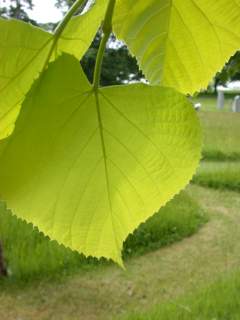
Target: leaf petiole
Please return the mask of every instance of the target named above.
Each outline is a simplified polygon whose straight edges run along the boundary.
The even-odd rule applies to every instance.
[[[93,88],[94,91],[97,91],[99,85],[101,73],[102,64],[105,50],[107,42],[109,38],[112,31],[112,19],[116,2],[116,0],[110,0],[108,4],[108,5],[105,16],[102,26],[102,30],[103,34],[97,56],[96,61],[94,73]]]
[[[53,35],[54,35],[53,41],[48,55],[46,60],[44,66],[43,70],[45,70],[52,56],[54,50],[58,41],[62,34],[68,23],[71,19],[78,9],[82,7],[82,10],[85,6],[86,2],[86,0],[77,0],[68,11],[63,19],[58,25],[55,30]]]
[[[83,10],[86,4],[86,0],[77,0],[71,7],[66,14],[61,22],[59,23],[54,32],[54,36],[57,38],[59,38],[64,30],[66,26],[72,17],[76,12],[78,9],[82,7]]]

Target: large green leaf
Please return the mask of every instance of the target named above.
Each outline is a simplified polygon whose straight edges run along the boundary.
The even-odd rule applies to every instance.
[[[118,37],[126,42],[132,53],[136,56],[143,71],[152,84],[160,84],[173,87],[184,93],[193,93],[207,86],[212,77],[222,68],[225,63],[240,47],[240,0],[233,0],[137,0],[117,0],[114,22],[114,31]]]
[[[128,234],[160,208],[187,184],[195,170],[200,156],[201,137],[199,123],[195,110],[184,96],[169,88],[153,87],[141,84],[99,89],[96,95],[80,69],[79,61],[66,54],[52,63],[40,79],[41,83],[36,82],[25,100],[13,134],[7,139],[3,140],[0,145],[0,195],[17,216],[38,226],[41,231],[72,249],[97,257],[104,256],[120,263],[122,243]]]
[[[90,10],[91,14],[87,13],[73,18],[69,23],[60,38],[56,39],[53,35],[21,21],[0,19],[0,139],[4,138],[11,133],[22,102],[26,94],[30,88],[34,80],[46,65],[49,59],[55,59],[62,51],[74,54],[79,60],[90,45],[95,34],[101,22],[105,9],[104,5],[100,5],[99,2]],[[52,49],[53,52],[52,57],[48,57]]]

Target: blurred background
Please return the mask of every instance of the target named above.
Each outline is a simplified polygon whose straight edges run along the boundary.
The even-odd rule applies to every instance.
[[[190,185],[131,235],[124,244],[123,256],[126,263],[127,272],[122,270],[108,261],[85,257],[62,246],[46,237],[36,229],[15,217],[4,204],[0,202],[0,320],[30,320],[119,319],[139,320],[192,319],[239,319],[240,303],[238,297],[240,293],[240,226],[240,103],[237,97],[240,93],[240,52],[237,52],[209,84],[206,90],[190,98],[196,109],[203,128],[204,138],[202,162]],[[74,0],[0,0],[0,16],[4,19],[13,18],[22,20],[52,32]],[[105,52],[101,80],[101,86],[115,85],[145,81],[143,73],[139,70],[136,59],[130,54],[126,46],[112,35]],[[101,35],[100,30],[80,63],[91,82]]]

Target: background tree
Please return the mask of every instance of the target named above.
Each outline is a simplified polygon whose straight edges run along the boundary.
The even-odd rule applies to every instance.
[[[56,3],[56,7],[57,7],[65,11],[67,9],[65,8],[69,8],[75,1],[76,0],[57,0]]]
[[[143,73],[139,70],[137,62],[135,58],[131,56],[126,46],[120,42],[112,35],[110,40],[108,44],[108,47],[105,51],[102,68],[101,78],[100,82],[102,86],[117,85],[123,83],[139,81],[144,78]],[[101,38],[101,31],[99,31],[96,36],[91,46],[81,61],[81,65],[89,80],[91,83],[93,80],[93,76],[95,63],[98,50]]]
[[[8,17],[22,20],[27,22],[31,22],[32,24],[36,25],[36,21],[35,21],[31,19],[30,18],[26,10],[29,9],[33,9],[33,1],[31,0],[11,0],[10,3],[10,5],[7,5],[6,1],[4,1],[2,2],[6,4],[0,8],[0,15],[3,17]]]
[[[104,57],[101,78],[101,85],[103,86],[120,84],[125,82],[134,81],[139,81],[144,78],[143,73],[139,70],[136,59],[130,55],[128,49],[124,44],[120,42],[112,35],[107,48],[105,52]],[[81,61],[81,64],[90,82],[92,82],[95,63],[96,57],[98,50],[101,38],[101,30],[99,30],[91,46]],[[77,0],[57,0],[56,5],[59,8],[63,11],[65,11]]]
[[[229,61],[224,67],[222,71],[217,74],[215,80],[215,87],[219,84],[224,84],[229,81],[231,81],[240,80],[240,51],[238,51]]]

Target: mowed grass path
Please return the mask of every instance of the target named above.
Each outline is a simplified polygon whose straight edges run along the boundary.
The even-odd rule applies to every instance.
[[[209,212],[210,220],[197,234],[180,242],[154,252],[128,260],[125,271],[113,266],[98,268],[92,271],[82,272],[59,283],[37,282],[23,288],[2,288],[0,295],[0,320],[6,320],[24,319],[29,320],[98,320],[117,319],[126,313],[134,311],[146,311],[155,305],[194,291],[217,279],[220,275],[238,268],[240,261],[240,228],[239,224],[240,214],[240,198],[238,193],[227,191],[219,191],[191,185],[186,191],[197,200],[201,199],[201,204]]]
[[[196,292],[158,305],[146,313],[132,313],[121,319],[128,320],[197,320],[239,320],[240,308],[240,301],[239,297],[240,291],[240,271],[235,271],[219,278],[216,282],[206,285],[206,288],[200,290],[196,289]]]

